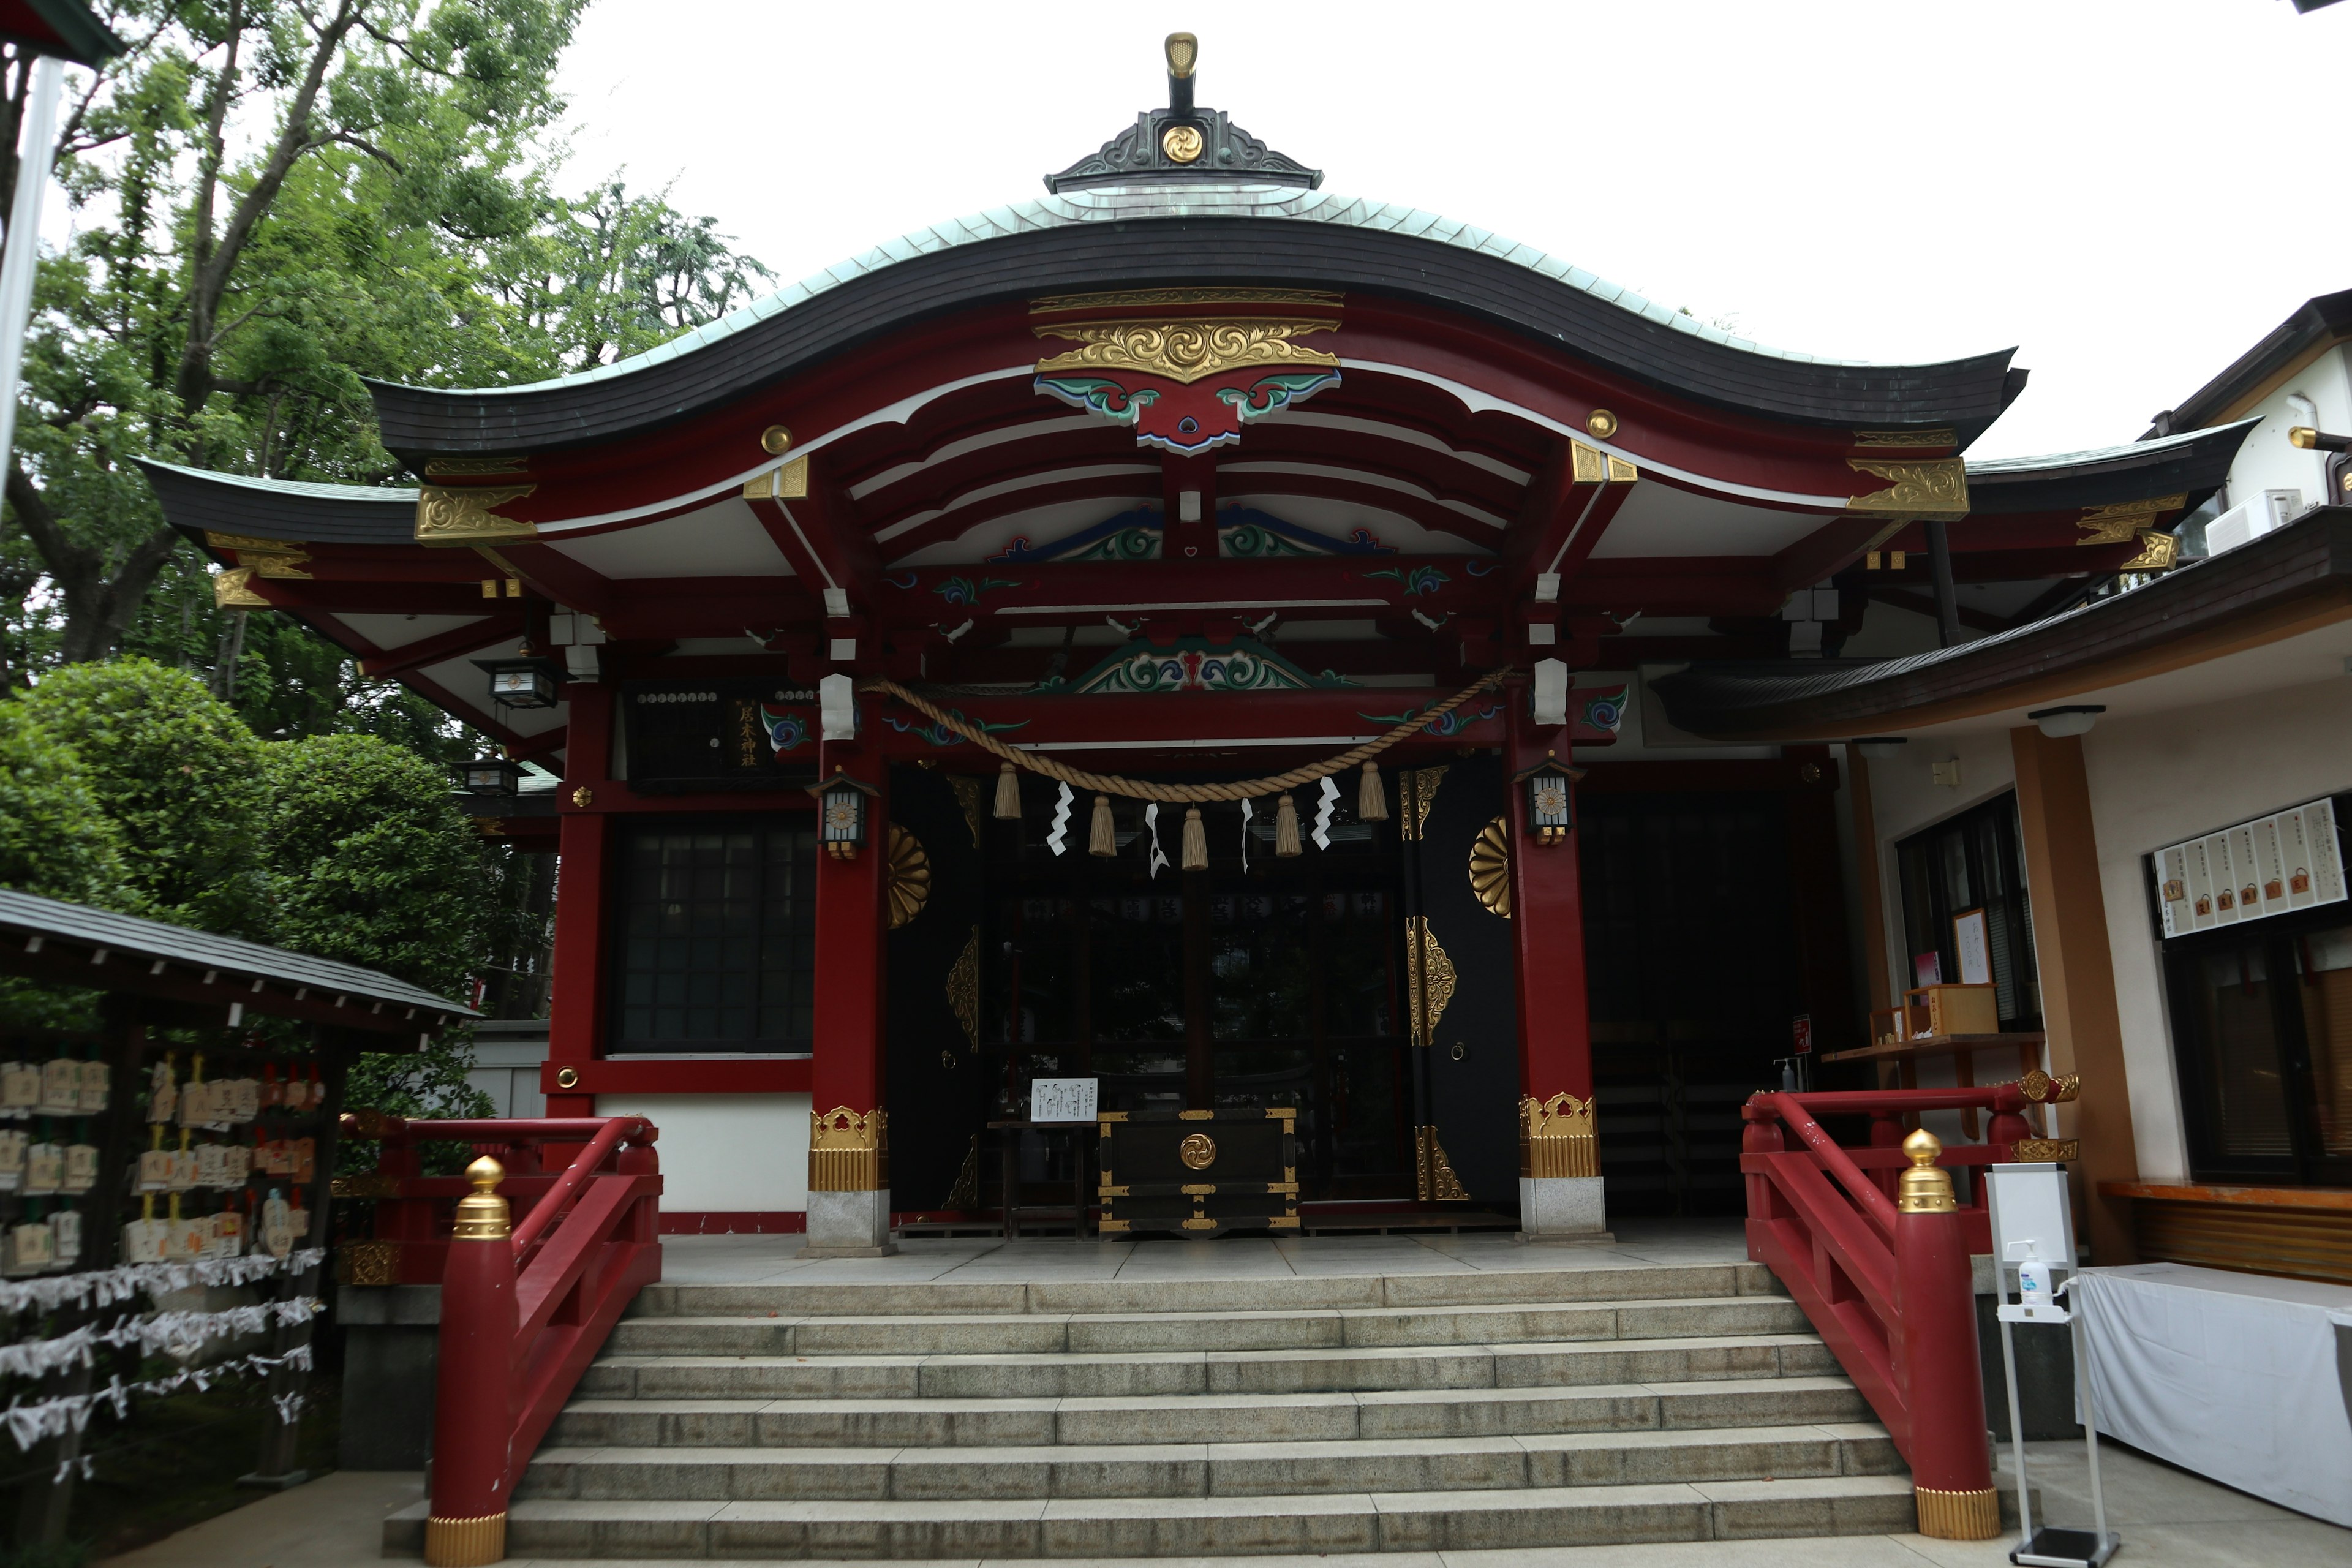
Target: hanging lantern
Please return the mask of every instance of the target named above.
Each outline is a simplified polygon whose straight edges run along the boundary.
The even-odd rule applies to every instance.
[[[470,794],[485,796],[513,795],[519,791],[522,770],[520,763],[500,756],[490,756],[454,764],[453,769],[458,788]]]
[[[489,694],[494,703],[501,709],[545,709],[556,706],[560,667],[552,660],[535,658],[475,660],[489,676]]]
[[[1548,753],[1545,761],[1521,773],[1516,780],[1528,791],[1528,827],[1538,845],[1549,846],[1563,842],[1573,826],[1571,781],[1577,771],[1560,764],[1554,753]]]
[[[868,838],[869,799],[878,797],[879,790],[850,776],[837,767],[835,776],[810,788],[819,802],[819,840],[825,851],[838,860],[854,860]]]

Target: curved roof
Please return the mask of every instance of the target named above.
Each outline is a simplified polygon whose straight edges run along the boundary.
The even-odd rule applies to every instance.
[[[2085,451],[1966,462],[1971,515],[2094,506],[2173,494],[2188,494],[2193,506],[2223,482],[2239,448],[2260,419],[2249,419],[2221,426]]]
[[[451,390],[372,384],[386,446],[402,454],[517,453],[601,441],[683,420],[886,332],[948,311],[1077,289],[1212,283],[1304,284],[1412,300],[1484,317],[1682,397],[1763,417],[1848,427],[1952,426],[1965,446],[2022,387],[2008,350],[1931,365],[1884,365],[1822,359],[1767,348],[1714,329],[1525,245],[1430,213],[1278,184],[1237,184],[1104,187],[1055,195],[903,236],[642,354],[572,375],[522,386]]]

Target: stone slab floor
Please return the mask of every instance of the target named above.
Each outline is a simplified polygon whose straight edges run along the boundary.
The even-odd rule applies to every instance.
[[[1241,1279],[1739,1261],[1746,1254],[1738,1221],[1621,1222],[1610,1245],[1523,1247],[1504,1235],[1349,1237],[1211,1241],[913,1240],[892,1258],[801,1260],[797,1236],[666,1237],[664,1279],[670,1283],[814,1283],[936,1280]],[[2210,1568],[2248,1563],[2269,1568],[2340,1568],[2352,1562],[2352,1531],[2279,1508],[2110,1443],[2102,1449],[2111,1526],[2125,1537],[2116,1562],[2126,1568]],[[253,1504],[110,1562],[122,1568],[352,1568],[380,1563],[381,1520],[421,1496],[421,1477],[408,1473],[341,1472]],[[1213,1559],[1203,1563],[1265,1568],[1996,1568],[2015,1541],[1957,1543],[1905,1534],[1431,1554],[1391,1553],[1355,1558]],[[2087,1525],[2090,1519],[2083,1446],[2060,1442],[2030,1445],[2031,1469],[2054,1523]],[[537,1560],[511,1559],[516,1568],[554,1568]],[[1055,1560],[1055,1568],[1088,1568],[1077,1560]],[[668,1568],[605,1563],[597,1568]],[[977,1563],[940,1563],[937,1568],[982,1568]]]

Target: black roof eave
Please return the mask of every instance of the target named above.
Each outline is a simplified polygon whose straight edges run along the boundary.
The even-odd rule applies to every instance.
[[[1059,292],[1200,283],[1319,288],[1419,302],[1478,317],[1679,398],[1756,418],[1818,426],[1871,429],[1951,427],[1964,448],[2008,405],[2024,383],[2009,350],[1926,366],[1856,365],[1794,359],[1735,348],[1661,323],[1513,261],[1412,236],[1295,220],[1252,218],[1160,218],[1044,229],[946,248],[872,271],[696,349],[635,370],[537,389],[466,393],[370,383],[384,444],[415,467],[432,455],[517,455],[613,441],[678,424],[775,384],[882,335],[963,310]]]
[[[2193,429],[2210,423],[2312,349],[2352,332],[2352,289],[2312,298],[2236,361],[2170,412],[2171,430]]]
[[[2283,529],[2217,556],[2193,561],[2150,584],[2018,628],[1929,654],[1878,661],[1777,661],[1695,664],[1654,683],[1673,724],[1692,733],[1717,740],[1809,739],[1890,733],[2042,698],[2032,685],[2072,680],[2079,690],[2096,685],[2101,667],[2167,647],[2209,628],[2232,623],[2278,621],[2300,601],[2332,594],[2352,605],[2352,507],[2318,508]]]
[[[2094,507],[2185,493],[2193,508],[2224,482],[2237,452],[2258,421],[2245,420],[2201,433],[2191,442],[2032,469],[1969,474],[1970,515],[2035,512]]]
[[[0,18],[0,39],[39,53],[50,54],[72,63],[95,68],[107,58],[123,54],[128,47],[79,0],[16,0],[37,27],[12,26]]]
[[[388,491],[383,500],[322,496],[272,489],[229,476],[216,476],[134,458],[157,495],[167,522],[201,546],[207,531],[294,542],[354,544],[414,544],[415,501],[409,496]]]

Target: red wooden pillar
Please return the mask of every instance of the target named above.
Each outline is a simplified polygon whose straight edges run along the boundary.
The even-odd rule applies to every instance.
[[[1606,1219],[1595,1134],[1591,1056],[1579,871],[1579,833],[1553,845],[1539,844],[1530,830],[1527,785],[1512,781],[1505,814],[1511,829],[1509,857],[1520,1071],[1520,1200],[1522,1234],[1540,1239],[1606,1238]],[[1513,691],[1509,705],[1507,777],[1512,779],[1551,758],[1566,770],[1570,761],[1567,729],[1536,726],[1524,692]]]
[[[606,1021],[606,935],[616,868],[611,847],[610,769],[613,689],[602,683],[574,682],[566,687],[569,710],[564,777],[559,788],[559,867],[550,1010],[550,1054],[541,1082],[549,1118],[594,1116],[593,1096],[566,1092],[566,1073],[576,1074],[601,1053]]]
[[[824,742],[820,752],[820,781],[842,772],[879,792],[868,799],[866,842],[854,859],[838,858],[820,848],[815,875],[816,915],[811,1121],[805,1256],[880,1256],[896,1250],[891,1239],[887,1125],[883,1099],[885,1005],[884,923],[889,861],[888,780],[882,747],[869,735],[855,742]]]

